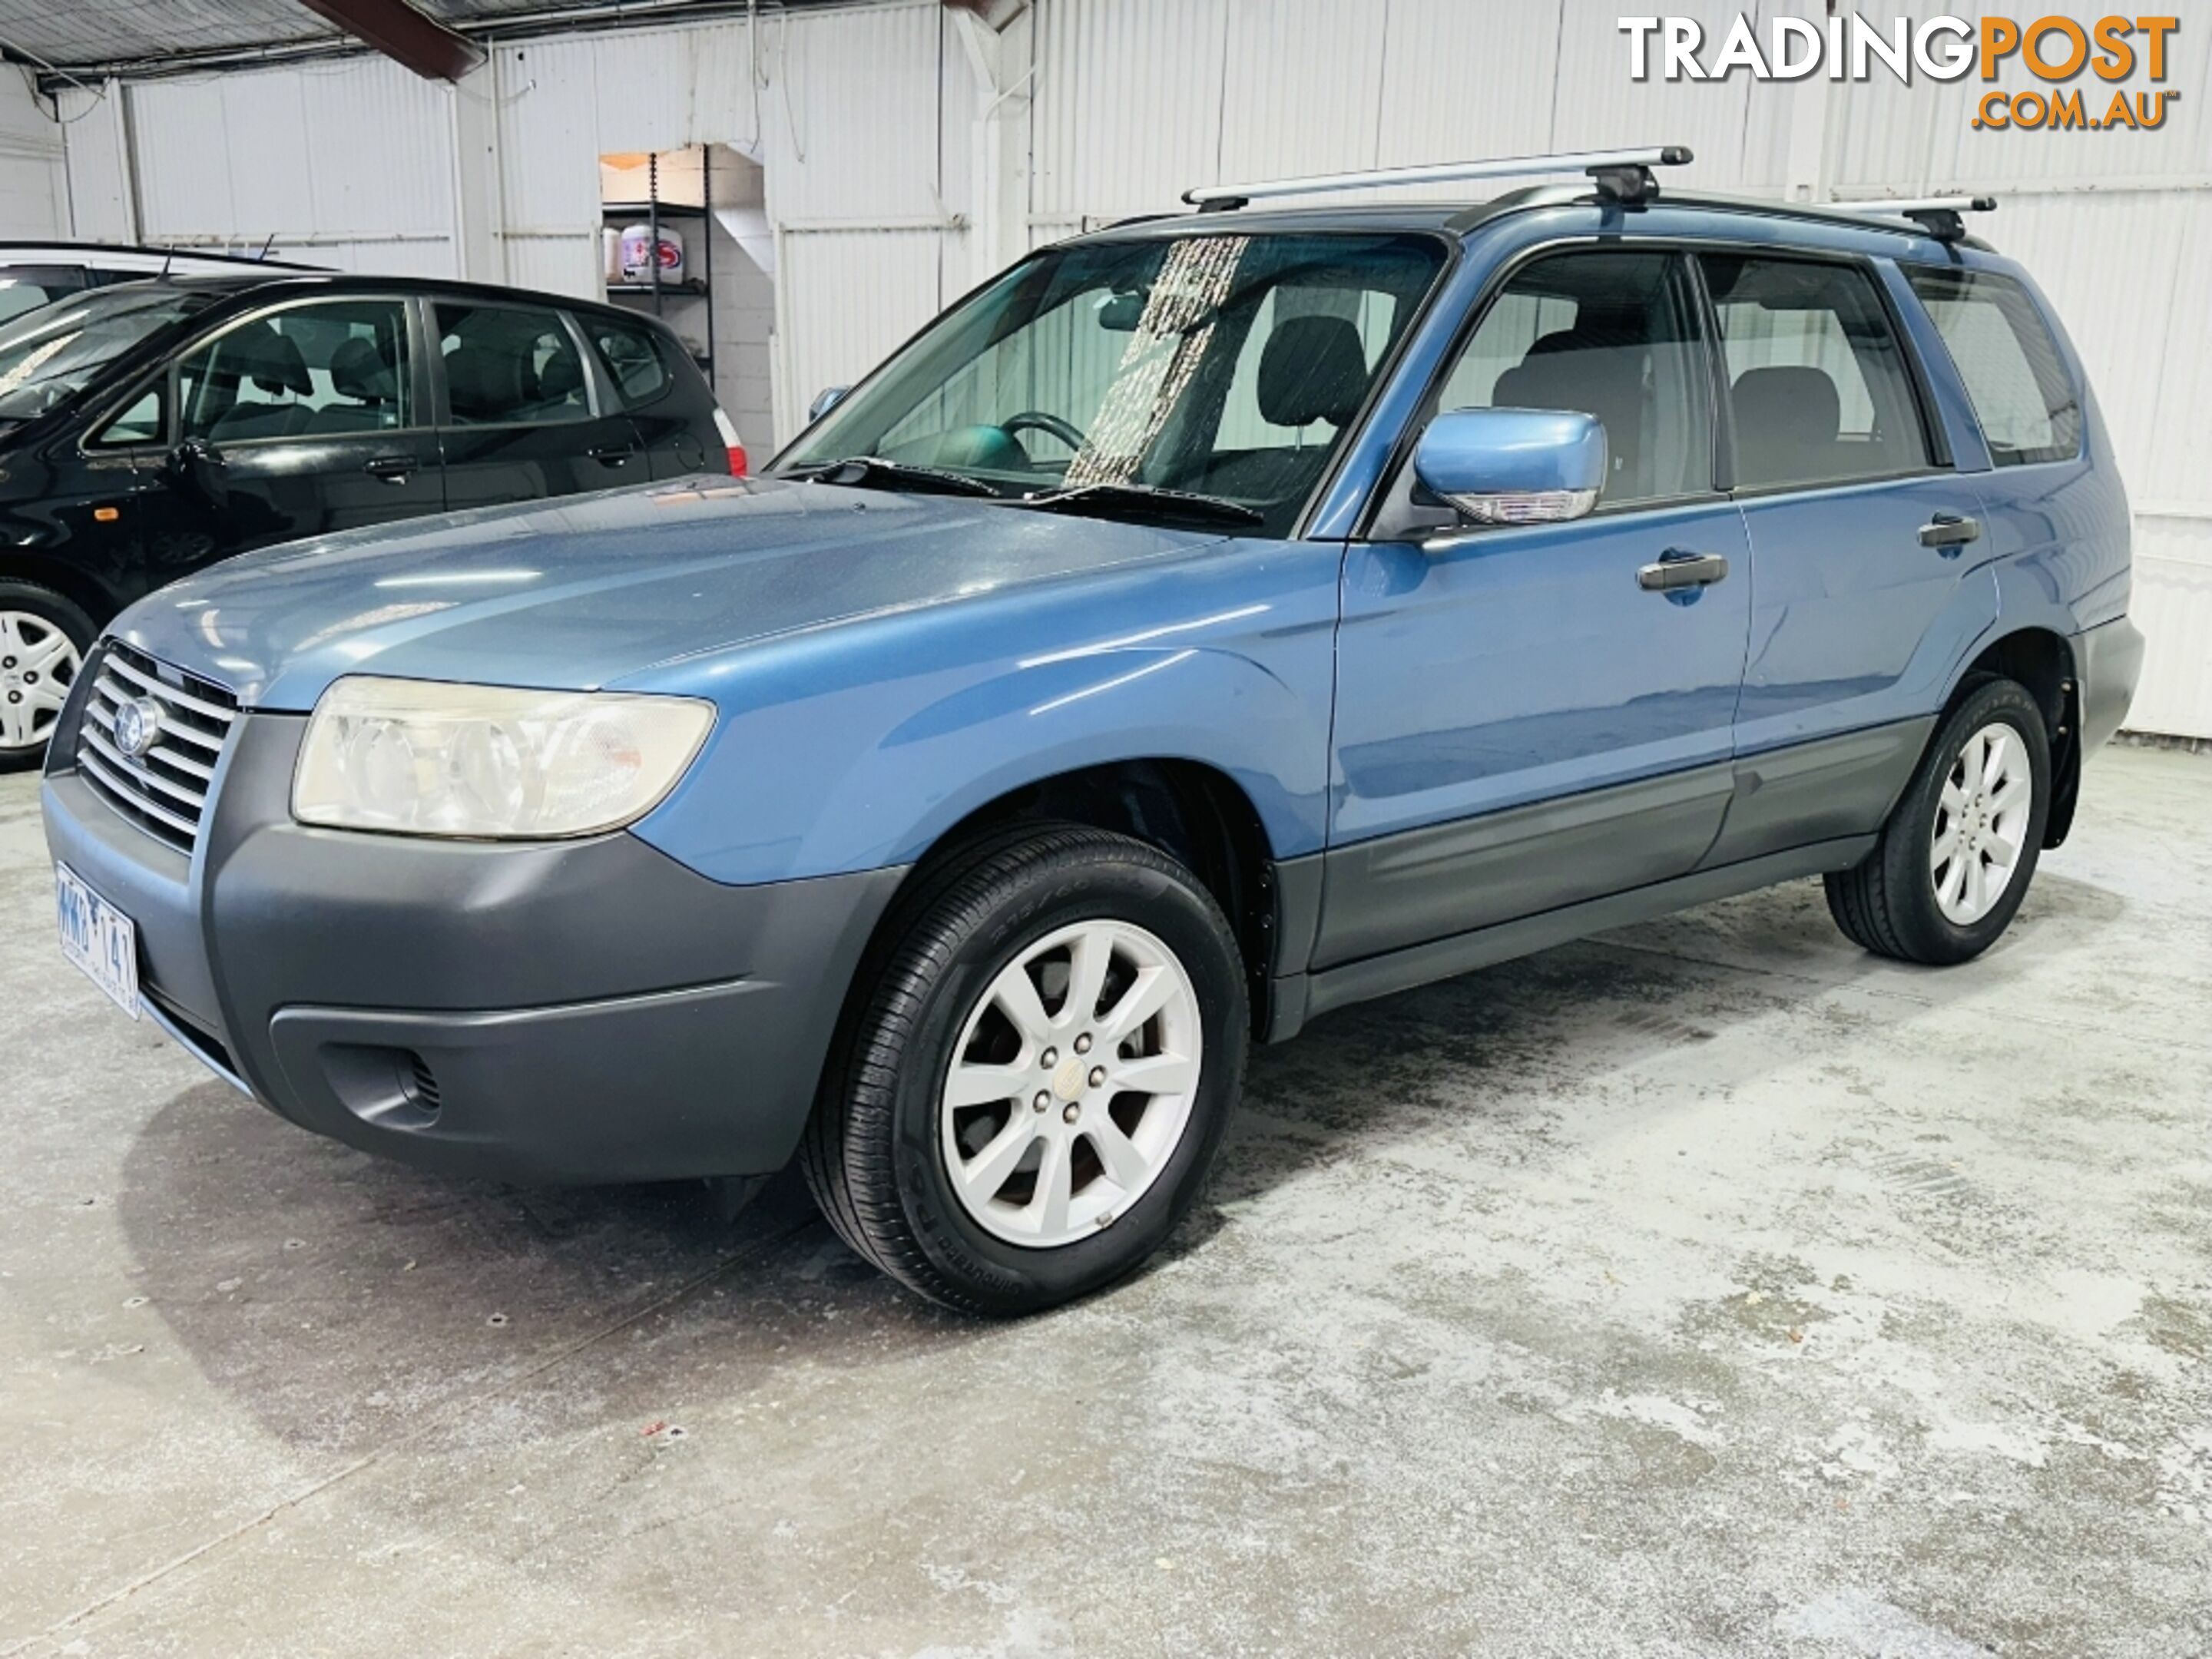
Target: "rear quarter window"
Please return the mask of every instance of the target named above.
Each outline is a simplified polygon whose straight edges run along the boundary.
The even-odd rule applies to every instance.
[[[1937,327],[1960,375],[1996,466],[2020,465],[2070,459],[2081,453],[2081,401],[2045,319],[2026,290],[2011,278],[1988,273],[1951,270],[1908,269],[1907,279]]]
[[[657,331],[645,325],[589,315],[580,319],[625,409],[636,409],[654,401],[666,392],[673,381],[665,357],[665,346]]]

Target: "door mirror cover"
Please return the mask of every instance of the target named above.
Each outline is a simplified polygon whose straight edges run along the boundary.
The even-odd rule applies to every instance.
[[[826,388],[820,392],[810,405],[808,411],[808,421],[810,424],[820,419],[833,409],[852,389],[848,386],[837,386]]]
[[[186,438],[169,450],[165,464],[167,471],[177,484],[197,492],[213,506],[221,507],[227,503],[228,489],[224,462],[220,453],[201,438]]]
[[[1607,473],[1607,443],[1602,422],[1585,412],[1505,409],[1470,409],[1442,413],[1431,422],[1417,446],[1413,463],[1419,485],[1479,525],[1519,525],[1566,521],[1593,511]]]

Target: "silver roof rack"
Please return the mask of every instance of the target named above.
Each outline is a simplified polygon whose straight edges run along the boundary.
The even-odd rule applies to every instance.
[[[1182,199],[1202,211],[1235,210],[1259,199],[1352,190],[1377,189],[1586,171],[1596,181],[1599,196],[1608,201],[1631,204],[1649,201],[1659,193],[1651,167],[1686,165],[1694,159],[1686,146],[1666,146],[1464,161],[1290,179],[1250,184],[1200,186],[1185,191]]]
[[[1865,200],[1827,204],[1828,210],[1859,217],[1902,217],[1917,223],[1934,239],[1948,242],[1962,240],[1966,234],[1962,216],[1966,212],[1991,212],[1998,206],[1993,196],[1960,196],[1893,200]]]

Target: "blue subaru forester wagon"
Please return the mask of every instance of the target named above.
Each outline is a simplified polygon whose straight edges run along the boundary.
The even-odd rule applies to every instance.
[[[118,618],[88,660],[53,742],[44,797],[67,951],[119,1001],[299,1126],[433,1169],[555,1182],[760,1177],[799,1159],[831,1222],[856,1250],[926,1297],[977,1312],[1032,1310],[1103,1285],[1146,1260],[1194,1201],[1242,1088],[1249,1042],[1286,1039],[1322,1012],[1763,884],[1823,875],[1835,921],[1866,950],[1923,964],[1963,963],[1999,936],[2072,817],[2083,756],[2119,726],[2137,676],[2126,499],[2080,363],[2034,285],[1939,204],[1875,215],[1659,195],[1650,151],[1518,163],[1592,176],[1475,204],[1253,209],[1249,198],[1407,175],[1199,191],[1199,213],[1129,223],[1038,252],[957,305],[823,414],[758,480],[699,479],[299,542],[240,558],[155,594]],[[1412,177],[1495,177],[1493,163]]]

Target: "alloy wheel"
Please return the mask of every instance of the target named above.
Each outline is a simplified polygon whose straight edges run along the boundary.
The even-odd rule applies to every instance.
[[[996,1237],[1044,1249],[1075,1242],[1109,1224],[1152,1186],[1182,1141],[1200,1081],[1202,1042],[1199,1000],[1190,975],[1171,950],[1153,934],[1128,922],[1099,918],[1061,928],[1026,946],[998,973],[967,1017],[941,1091],[939,1139],[951,1185],[967,1214]]]
[[[1959,927],[1971,927],[1991,912],[2010,886],[2024,852],[2033,796],[2033,777],[2026,746],[2010,725],[1994,721],[1972,733],[1954,759],[1939,792],[1929,852],[1929,870],[1937,903],[1945,917]]]

